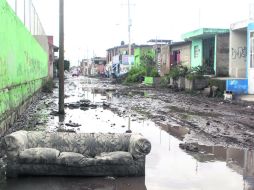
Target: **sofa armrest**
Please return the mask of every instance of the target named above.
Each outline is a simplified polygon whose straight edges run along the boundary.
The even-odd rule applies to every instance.
[[[132,134],[130,138],[129,149],[129,151],[135,159],[141,158],[146,156],[146,155],[150,153],[151,149],[151,145],[150,141],[143,137],[142,135],[138,134]]]
[[[28,147],[28,144],[27,131],[18,131],[13,133],[12,133],[4,137],[4,142],[5,150],[7,154],[8,157],[14,157],[18,155],[19,153],[20,152],[24,150]]]

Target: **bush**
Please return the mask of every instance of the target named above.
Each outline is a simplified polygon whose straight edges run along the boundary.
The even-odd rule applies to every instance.
[[[170,83],[170,78],[167,76],[163,76],[160,81],[160,86],[165,87]]]
[[[204,75],[206,72],[205,67],[203,66],[196,66],[198,67],[191,68],[187,75],[186,76],[186,77],[188,80],[201,79],[205,78]]]
[[[173,80],[176,80],[180,78],[181,77],[185,77],[188,72],[188,68],[184,66],[180,65],[177,66],[172,68],[167,75],[169,78],[173,78]]]
[[[128,75],[124,82],[127,83],[129,83],[142,82],[146,73],[146,71],[144,67],[140,66],[141,67],[132,67],[130,71],[129,70]]]
[[[141,67],[142,65],[145,69],[145,73],[146,72],[144,76],[153,77],[158,77],[160,76],[157,70],[156,66],[156,62],[154,61],[154,57],[151,55],[149,54],[145,54],[141,56]]]
[[[157,68],[153,68],[150,72],[151,73],[147,74],[147,76],[154,77],[159,77],[160,76],[157,70]]]

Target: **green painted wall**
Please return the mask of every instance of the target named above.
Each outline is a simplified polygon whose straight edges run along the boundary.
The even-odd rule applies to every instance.
[[[136,66],[136,67],[140,65],[141,63],[141,59],[142,55],[143,55],[147,54],[153,56],[151,57],[155,57],[155,51],[151,48],[153,47],[137,47],[139,48],[135,48],[134,51],[134,66]]]
[[[0,0],[0,122],[4,116],[14,110],[36,91],[40,88],[45,78],[48,74],[48,56],[47,54],[40,45],[29,32],[13,11],[5,0]]]
[[[203,51],[202,53],[203,49],[202,44],[202,39],[197,39],[192,41],[191,54],[191,67],[203,66],[202,65],[202,59]]]
[[[135,48],[134,51],[134,66],[136,67],[140,65],[140,59],[141,49],[139,48]]]

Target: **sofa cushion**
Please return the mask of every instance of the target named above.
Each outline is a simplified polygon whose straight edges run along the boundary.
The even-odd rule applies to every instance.
[[[20,162],[23,163],[42,163],[51,164],[56,163],[57,157],[58,157],[60,153],[59,150],[58,150],[51,148],[32,148],[28,149],[23,150],[25,151],[20,152],[19,159]]]
[[[83,155],[78,153],[72,152],[64,152],[60,153],[60,155],[57,160],[57,163],[66,165],[71,166],[79,165],[81,160],[84,158],[87,158]]]
[[[15,132],[6,136],[4,137],[6,138],[4,138],[7,151],[12,150],[16,150],[21,151],[27,148],[28,139],[27,138],[27,132],[25,131],[18,131],[16,132]]]
[[[129,151],[135,159],[137,159],[145,157],[151,150],[151,145],[150,141],[149,141],[141,135],[137,134],[133,134],[130,139]]]
[[[131,154],[128,152],[120,151],[117,151],[113,152],[104,152],[100,154],[95,157],[97,163],[102,164],[131,164],[133,162],[133,158]]]
[[[45,132],[37,131],[39,132],[30,131],[27,133],[28,143],[28,148],[43,147],[54,148],[62,152],[74,152],[93,157],[100,153],[104,152],[123,151],[128,151],[129,144],[130,134],[97,133],[55,133]]]

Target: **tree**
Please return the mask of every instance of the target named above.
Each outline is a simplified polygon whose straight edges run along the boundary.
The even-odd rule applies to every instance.
[[[66,60],[64,60],[64,70],[65,70],[69,71],[70,67],[70,61]],[[58,71],[59,67],[59,59],[57,59],[56,61],[55,59],[54,66],[55,64]]]
[[[154,60],[153,56],[151,54],[145,53],[145,54],[141,56],[140,61],[141,62],[141,66],[145,67],[146,72],[146,76],[154,77],[158,77],[159,75],[158,70],[157,72],[156,62]]]

